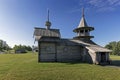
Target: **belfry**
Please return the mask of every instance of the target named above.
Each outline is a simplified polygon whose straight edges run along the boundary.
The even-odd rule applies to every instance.
[[[94,36],[90,36],[90,31],[94,30],[94,27],[92,27],[88,26],[86,20],[85,19],[84,12],[84,8],[83,8],[81,21],[80,22],[77,28],[73,30],[76,34],[77,32],[77,36],[73,38],[75,39],[79,39],[85,41],[87,41],[91,39],[92,38],[94,38]]]

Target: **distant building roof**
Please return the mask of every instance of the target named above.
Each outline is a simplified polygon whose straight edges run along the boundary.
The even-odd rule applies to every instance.
[[[52,29],[40,28],[36,28],[35,26],[34,34],[35,40],[39,40],[41,37],[55,37],[60,38],[61,37],[59,29]]]

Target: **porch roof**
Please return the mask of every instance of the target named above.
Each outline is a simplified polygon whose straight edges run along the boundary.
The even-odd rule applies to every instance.
[[[99,45],[98,45],[92,41],[90,40],[89,42],[85,42],[80,40],[72,40],[70,41],[75,42],[79,44],[79,45],[83,44],[81,45],[87,48],[87,49],[93,52],[112,52],[112,50],[110,50]]]
[[[95,52],[111,52],[113,51],[106,48],[102,47],[98,45],[90,45],[85,47],[87,48],[87,49],[92,51]]]

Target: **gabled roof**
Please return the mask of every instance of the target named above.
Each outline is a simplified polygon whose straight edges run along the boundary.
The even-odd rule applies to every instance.
[[[34,34],[35,40],[38,40],[42,37],[56,37],[60,38],[60,33],[59,29],[52,29],[40,28],[36,28],[35,26]]]

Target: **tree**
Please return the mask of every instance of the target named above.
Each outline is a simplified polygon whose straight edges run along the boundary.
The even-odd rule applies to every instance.
[[[32,48],[29,46],[26,47],[28,51],[32,51]]]
[[[11,49],[7,43],[5,42],[7,41],[0,40],[0,51],[9,50]]]
[[[120,55],[120,41],[116,42],[117,41],[112,41],[114,42],[111,42],[105,46],[107,48],[112,50],[112,53],[110,54],[116,55]]]
[[[0,40],[0,51],[2,51],[2,40]]]

